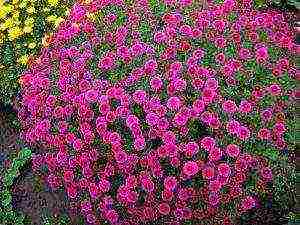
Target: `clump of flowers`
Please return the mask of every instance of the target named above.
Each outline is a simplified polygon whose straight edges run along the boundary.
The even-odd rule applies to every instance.
[[[0,3],[0,72],[1,79],[0,86],[1,93],[0,102],[7,104],[11,104],[19,88],[18,79],[21,74],[26,68],[28,64],[32,61],[34,56],[38,53],[41,47],[45,46],[48,40],[48,36],[58,27],[59,23],[63,21],[68,12],[68,8],[72,6],[75,1],[63,1],[64,5],[58,0],[41,1],[33,0],[20,0],[7,1],[1,0]]]
[[[22,90],[19,102],[19,116],[23,128],[21,136],[27,144],[48,150],[33,157],[33,170],[45,173],[45,179],[52,189],[64,188],[71,202],[77,202],[77,208],[89,224],[99,224],[104,221],[114,224],[140,224],[153,221],[177,224],[188,222],[203,224],[208,220],[216,222],[221,219],[226,224],[232,224],[235,219],[251,210],[262,206],[260,192],[272,194],[268,187],[273,182],[272,163],[290,144],[285,135],[289,130],[287,110],[292,97],[295,62],[282,53],[295,54],[295,48],[291,30],[280,13],[275,11],[260,12],[252,9],[252,1],[242,1],[226,0],[220,4],[210,3],[204,11],[193,7],[194,1],[138,1],[127,3],[121,0],[108,1],[90,1],[86,3],[76,3],[67,18],[52,37],[48,46],[42,49],[40,56],[20,78]]]

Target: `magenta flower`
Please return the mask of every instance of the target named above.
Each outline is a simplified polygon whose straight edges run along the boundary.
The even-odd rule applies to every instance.
[[[114,58],[112,54],[108,54],[101,59],[100,60],[98,66],[99,68],[103,70],[107,70],[112,69],[115,65]]]
[[[273,132],[276,134],[281,135],[286,131],[285,124],[282,122],[279,122],[275,123],[275,124],[273,128]]]
[[[251,58],[252,56],[251,51],[249,49],[245,48],[241,48],[239,51],[239,57],[243,60],[247,60]]]
[[[241,126],[239,122],[235,120],[232,120],[228,122],[226,126],[227,131],[232,134],[238,134]]]
[[[177,181],[176,177],[170,176],[166,178],[165,177],[164,184],[164,188],[169,191],[174,191],[174,189],[175,189],[177,185]]]
[[[157,31],[154,35],[154,41],[157,43],[164,43],[167,39],[167,37],[165,33],[160,31],[158,33]]]
[[[154,73],[157,68],[157,66],[158,66],[156,61],[152,59],[151,59],[147,61],[144,66],[144,70],[146,74],[150,74]]]
[[[141,182],[142,188],[148,192],[152,192],[154,190],[155,186],[153,182],[149,177],[146,176],[141,178]]]
[[[269,93],[273,96],[277,96],[281,94],[281,89],[280,85],[276,84],[271,84],[273,85],[270,85],[268,89]]]
[[[137,186],[137,179],[135,175],[129,175],[126,179],[126,186],[130,188],[133,188]]]
[[[241,202],[241,209],[244,211],[254,208],[256,205],[256,200],[251,196],[246,196]]]
[[[82,6],[81,5],[76,3],[73,8],[70,14],[71,21],[72,19],[74,22],[78,22],[83,19],[86,13],[86,9]]]
[[[76,186],[73,184],[68,184],[66,187],[66,191],[69,198],[74,199],[76,198],[78,193],[77,192]]]
[[[197,163],[193,161],[189,161],[185,163],[182,169],[182,172],[189,177],[192,176],[196,175],[198,173],[199,169],[199,167]]]
[[[217,31],[220,32],[224,32],[224,30],[226,27],[226,22],[222,20],[215,20],[212,24],[213,28]]]
[[[191,37],[193,33],[192,32],[192,27],[188,25],[183,25],[179,27],[179,32],[184,35],[190,37]]]
[[[121,150],[117,150],[114,152],[115,160],[118,161],[116,162],[121,164],[126,162],[128,158],[128,155],[126,154],[127,153]]]
[[[177,110],[182,106],[182,102],[180,98],[176,96],[172,96],[174,97],[170,97],[167,102],[167,104],[166,104],[169,109],[173,110]]]
[[[74,174],[73,171],[69,170],[68,170],[64,172],[64,181],[68,183],[68,182],[72,182],[74,178]]]
[[[76,139],[73,143],[73,147],[76,151],[80,151],[83,145],[80,139]]]
[[[249,139],[251,135],[250,131],[247,127],[243,126],[240,126],[240,130],[239,128],[237,136],[242,140],[246,140]]]
[[[139,151],[145,148],[146,144],[145,141],[146,140],[142,137],[140,138],[135,139],[134,144],[134,148]]]
[[[188,116],[185,114],[181,113],[177,113],[173,119],[173,122],[175,126],[185,126],[188,121]]]
[[[180,165],[180,161],[178,157],[172,157],[170,163],[173,167],[178,167]]]
[[[136,103],[140,104],[144,104],[148,98],[148,97],[147,93],[143,90],[138,90],[136,91],[135,91],[133,95],[133,99]]]
[[[262,120],[266,121],[270,121],[272,118],[273,114],[272,113],[272,109],[268,108],[270,109],[266,109],[261,112],[261,116]]]
[[[209,194],[209,198],[208,200],[210,205],[214,206],[218,205],[220,201],[220,197],[218,193],[211,193]]]
[[[109,190],[111,186],[110,182],[109,181],[105,179],[101,179],[98,184],[98,189],[99,191],[104,193],[109,191]]]
[[[256,52],[256,56],[257,60],[259,60],[266,61],[268,58],[269,57],[267,48],[265,47],[261,47],[257,49]]]
[[[193,0],[179,0],[179,4],[184,7],[189,6],[193,3]]]
[[[263,128],[258,131],[258,135],[257,135],[260,139],[265,140],[269,140],[271,138],[271,134],[270,130],[266,128]]]
[[[138,199],[138,194],[134,191],[130,191],[128,192],[126,198],[127,196],[127,202],[131,203],[135,203]]]
[[[126,121],[126,125],[131,128],[133,125],[137,125],[139,124],[139,120],[138,117],[137,117],[134,115],[130,114],[129,116],[128,114]]]
[[[159,203],[158,210],[162,215],[168,215],[169,214],[171,210],[170,207],[168,203],[161,203],[160,205]]]
[[[105,17],[105,21],[109,24],[111,24],[117,19],[117,15],[116,14],[111,12],[112,13],[110,13]]]
[[[205,149],[207,151],[209,151],[214,148],[216,143],[214,138],[210,137],[205,137],[201,140],[200,144],[201,142],[201,147]]]
[[[225,38],[221,37],[217,37],[219,38],[216,38],[214,44],[215,42],[216,47],[221,48],[227,47],[226,46],[226,42]]]
[[[180,91],[184,91],[186,89],[187,85],[186,81],[183,79],[177,78],[175,79],[174,79],[172,83],[173,83],[175,90]]]
[[[266,167],[265,167],[260,170],[260,174],[262,178],[268,181],[272,180],[273,176],[272,174],[272,170],[270,168]]]
[[[218,166],[218,174],[223,177],[227,177],[229,176],[231,171],[230,166],[226,163],[220,163]]]
[[[183,201],[187,201],[190,197],[190,195],[189,191],[185,188],[180,188],[178,192],[178,198]]]
[[[166,144],[165,145],[164,147],[166,152],[169,157],[176,157],[177,155],[177,149],[178,151],[176,144],[175,146],[174,142],[172,143],[170,142]]]
[[[203,178],[209,180],[213,178],[214,178],[215,174],[215,169],[213,167],[207,166],[202,169],[202,174]]]
[[[202,98],[205,103],[208,104],[212,102],[216,96],[216,92],[214,90],[206,88],[204,88],[202,94]]]
[[[98,185],[97,187],[96,183],[91,182],[88,187],[90,195],[93,199],[94,199],[98,198],[99,194],[100,194],[98,189]]]
[[[117,132],[113,132],[109,134],[109,140],[113,145],[117,144],[121,142],[121,137],[119,133]]]
[[[215,147],[211,149],[209,153],[209,161],[216,161],[220,160],[220,159],[222,155],[221,149],[216,147]]]
[[[226,149],[226,153],[231,157],[238,157],[240,153],[240,149],[238,145],[232,144],[228,144],[230,145],[227,145]]]
[[[185,149],[185,153],[186,155],[191,157],[196,154],[198,153],[199,149],[199,145],[195,142],[190,142],[186,144]]]
[[[114,210],[108,210],[105,214],[106,218],[113,224],[114,224],[119,220],[119,216],[117,212]]]
[[[217,90],[219,86],[218,81],[217,79],[213,78],[208,78],[206,82],[205,83],[206,88],[208,88],[215,91]]]
[[[161,90],[163,86],[163,82],[161,78],[159,77],[153,77],[150,82],[150,84],[151,88],[155,90],[156,91],[157,91]]]
[[[214,193],[214,192],[218,192],[221,188],[222,187],[220,182],[218,181],[220,180],[211,180],[209,181],[209,185],[208,187],[210,191]]]
[[[146,117],[146,121],[149,125],[153,127],[154,126],[158,123],[159,119],[159,116],[156,114],[151,112],[147,114]]]
[[[86,218],[87,222],[91,224],[95,224],[97,220],[95,215],[90,213],[89,212],[86,216]]]
[[[250,102],[246,100],[242,100],[240,103],[239,108],[239,112],[244,113],[246,114],[251,112],[252,110],[252,106],[251,102]]]
[[[227,113],[235,113],[238,109],[234,101],[231,100],[227,100],[223,102],[222,105],[222,109]]]
[[[138,42],[137,42],[133,44],[130,49],[131,54],[133,57],[137,57],[139,56],[145,52],[145,48],[143,44]]]

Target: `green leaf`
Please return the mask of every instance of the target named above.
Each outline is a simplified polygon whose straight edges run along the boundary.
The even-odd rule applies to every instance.
[[[6,191],[2,191],[1,194],[2,205],[5,207],[8,207],[6,206],[10,205],[11,201],[12,201],[12,197],[10,191],[8,190],[4,190]]]
[[[25,148],[21,150],[19,154],[19,157],[23,159],[27,159],[31,158],[32,154],[31,150],[29,148]]]

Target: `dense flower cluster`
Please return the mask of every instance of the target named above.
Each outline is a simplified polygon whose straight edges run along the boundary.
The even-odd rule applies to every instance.
[[[22,76],[20,80],[22,90],[18,112],[23,130],[20,136],[30,145],[45,149],[45,153],[33,157],[33,169],[44,173],[48,184],[53,189],[64,187],[70,201],[78,202],[77,207],[89,224],[99,224],[103,221],[108,221],[112,224],[141,224],[148,221],[165,221],[161,224],[180,224],[184,221],[196,221],[199,225],[207,219],[225,224],[231,224],[235,217],[261,205],[259,193],[266,189],[273,179],[272,168],[264,157],[272,158],[268,154],[280,154],[287,146],[286,134],[289,130],[287,122],[288,103],[293,97],[293,84],[292,79],[295,74],[295,63],[287,56],[294,54],[295,48],[291,31],[281,14],[275,11],[260,12],[252,9],[252,1],[225,0],[222,4],[210,3],[205,10],[198,10],[193,0],[138,1],[127,3],[121,0],[108,1],[92,1],[76,3],[67,18],[51,38],[47,47],[43,48],[39,57]],[[253,171],[257,172],[250,186],[244,187]]]
[[[73,0],[63,1],[64,5],[58,0],[41,1],[35,0],[17,0],[9,1],[1,0],[0,3],[0,72],[1,79],[0,86],[0,94],[1,92],[0,102],[5,103],[12,103],[13,98],[18,90],[18,79],[21,74],[29,63],[33,60],[33,56],[38,53],[42,46],[46,45],[48,36],[58,27],[59,23],[63,21],[68,12],[68,8],[76,1]]]

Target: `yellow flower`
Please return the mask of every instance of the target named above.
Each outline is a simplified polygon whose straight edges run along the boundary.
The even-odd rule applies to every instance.
[[[28,48],[32,49],[36,47],[36,43],[33,42],[29,44],[28,47]]]
[[[61,22],[65,21],[65,19],[61,17],[59,17],[55,20],[54,24],[56,29],[58,27]]]
[[[12,17],[15,21],[19,21],[18,20],[20,13],[19,11],[14,11]]]
[[[2,19],[3,18],[9,13],[13,10],[13,6],[8,4],[8,5],[3,6],[3,4],[0,8],[0,18]]]
[[[50,5],[51,6],[56,6],[58,4],[58,0],[48,0],[48,2]]]
[[[12,40],[16,39],[17,38],[21,35],[22,35],[22,30],[17,26],[12,28],[8,31],[8,33],[9,39]]]
[[[26,10],[28,14],[32,14],[35,13],[35,8],[34,7],[30,7]]]
[[[49,12],[50,10],[50,8],[46,7],[42,10],[45,12]]]
[[[5,30],[9,28],[13,27],[14,23],[13,19],[12,18],[8,18],[2,25],[1,23],[1,30]]]
[[[96,16],[95,13],[87,13],[87,17],[92,21],[95,21],[96,20]]]
[[[85,4],[89,4],[93,1],[91,0],[83,0],[83,3]]]
[[[58,18],[54,15],[51,15],[47,17],[47,22],[51,23],[52,22],[53,22]]]
[[[19,63],[23,65],[26,65],[28,61],[28,55],[24,55],[22,56],[17,60],[18,62]]]
[[[34,24],[34,18],[30,17],[31,18],[26,19],[24,23],[26,25],[24,26],[29,26]]]
[[[26,0],[24,1],[22,1],[19,5],[20,8],[25,8],[27,5],[28,1]]]
[[[26,33],[31,33],[33,30],[32,26],[26,26],[23,28],[23,32]]]
[[[45,48],[46,47],[50,44],[46,41],[48,41],[49,36],[47,33],[42,39],[42,44]]]
[[[13,0],[12,3],[14,5],[18,4],[19,2],[19,0]]]

